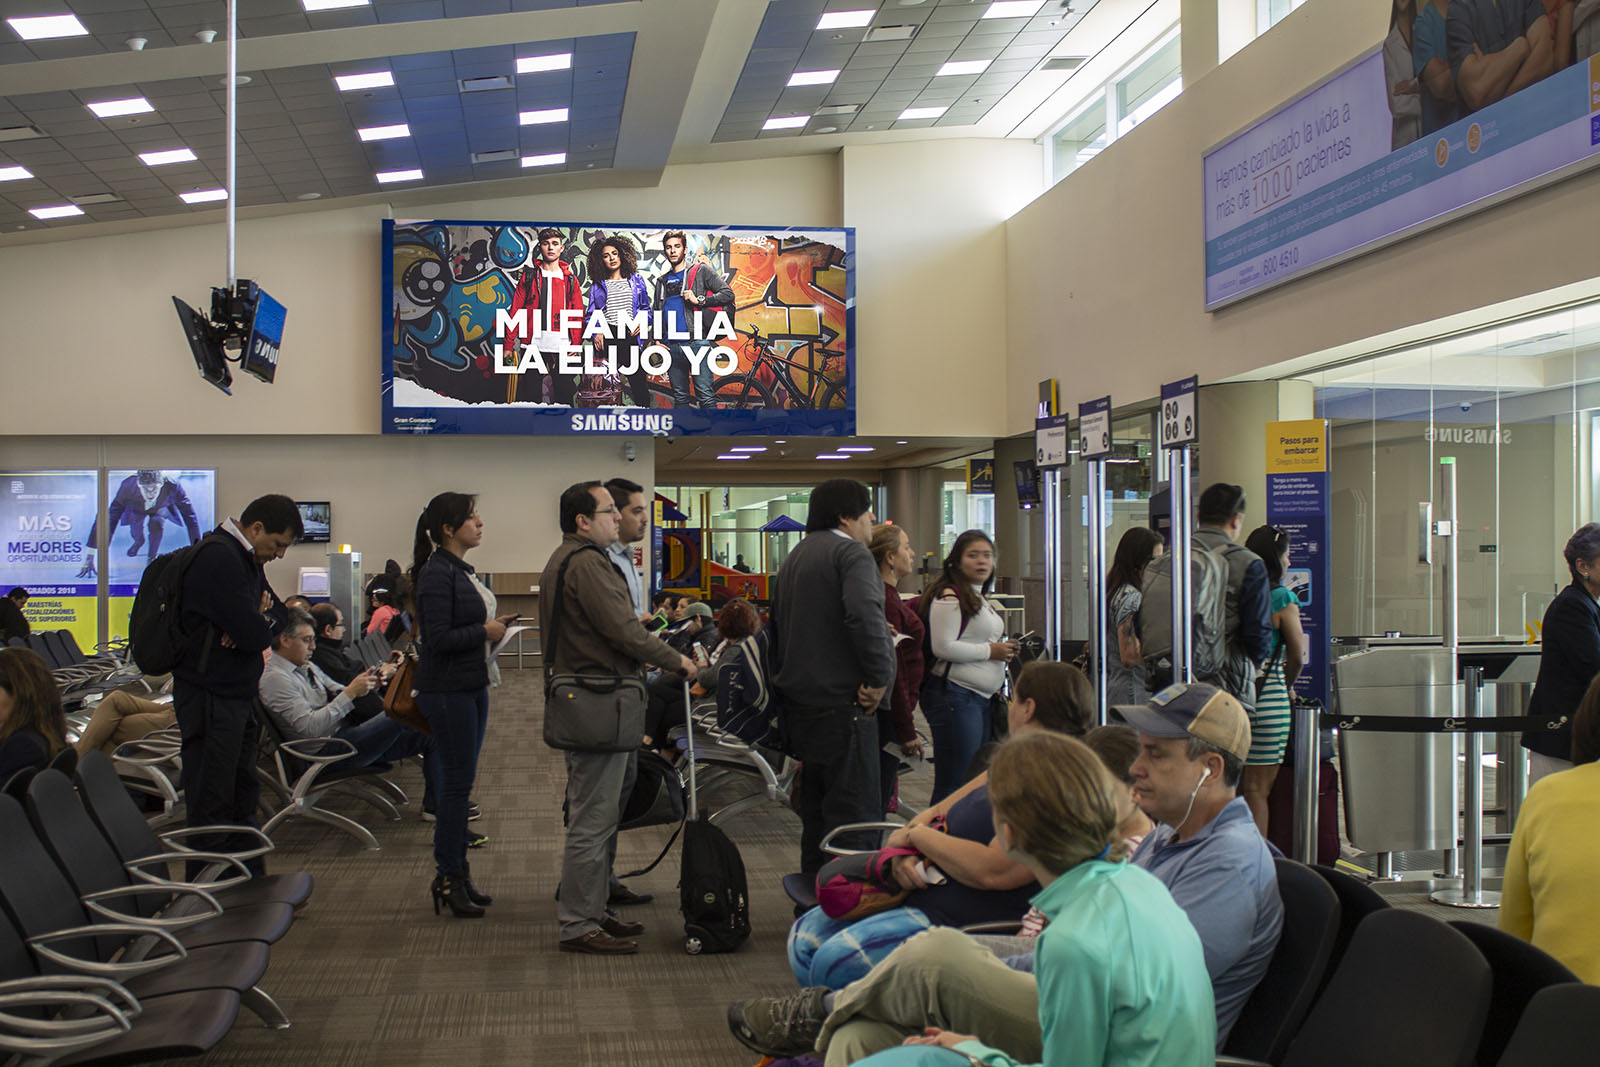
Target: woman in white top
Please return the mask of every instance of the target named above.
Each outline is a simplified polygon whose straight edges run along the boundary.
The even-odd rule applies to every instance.
[[[962,532],[943,564],[942,573],[931,583],[918,602],[918,614],[926,621],[930,653],[921,693],[921,706],[932,733],[936,777],[930,803],[938,803],[964,783],[969,765],[990,734],[989,698],[1002,688],[1007,662],[1016,657],[1016,644],[1002,640],[1005,628],[999,615],[985,598],[992,588],[995,556],[992,540],[979,529]]]

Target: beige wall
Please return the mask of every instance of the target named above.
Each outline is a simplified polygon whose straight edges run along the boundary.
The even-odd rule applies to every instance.
[[[333,540],[361,550],[366,571],[380,571],[387,556],[409,567],[417,517],[431,495],[447,490],[476,493],[485,523],[484,543],[469,558],[476,568],[486,571],[539,571],[560,537],[557,503],[562,488],[584,478],[627,477],[651,488],[655,455],[650,438],[633,439],[638,457],[631,463],[623,458],[621,438],[320,437],[123,437],[80,436],[4,438],[4,466],[9,469],[122,467],[192,467],[217,469],[217,515],[236,517],[253,497],[278,491],[302,500],[331,500],[333,507]],[[325,565],[328,545],[297,545],[267,571],[280,596],[295,590],[299,567]]]
[[[1007,386],[1006,219],[1043,187],[1040,149],[1029,141],[932,141],[843,149],[844,223],[856,227],[858,430],[868,435],[995,436],[1002,434]]]
[[[1202,156],[1205,151],[1384,39],[1389,5],[1345,0],[1311,0],[1294,15],[1191,85],[1179,98],[1009,220],[1007,225],[1008,433],[1032,427],[1034,381],[1053,375],[1061,379],[1063,407],[1110,392],[1117,406],[1155,397],[1159,383],[1198,373],[1202,382],[1221,380],[1293,357],[1593,277],[1600,269],[1593,247],[1572,235],[1600,228],[1600,169],[1211,313],[1203,312]]]

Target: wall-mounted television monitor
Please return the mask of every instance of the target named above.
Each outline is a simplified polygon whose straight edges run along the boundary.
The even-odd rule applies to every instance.
[[[1031,460],[1014,461],[1014,475],[1019,505],[1024,509],[1030,509],[1041,504],[1039,475],[1035,461]]]
[[[303,528],[303,534],[300,539],[300,543],[328,543],[331,539],[331,503],[327,501],[297,501],[296,506],[299,512]]]

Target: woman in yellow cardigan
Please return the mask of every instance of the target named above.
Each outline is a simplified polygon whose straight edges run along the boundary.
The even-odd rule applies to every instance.
[[[1600,823],[1600,675],[1590,684],[1572,722],[1574,768],[1542,778],[1529,790],[1518,819],[1506,865],[1498,927],[1529,941],[1567,966],[1586,983],[1600,984],[1600,922],[1596,921],[1595,902],[1600,886],[1600,850],[1594,847],[1595,826]]]

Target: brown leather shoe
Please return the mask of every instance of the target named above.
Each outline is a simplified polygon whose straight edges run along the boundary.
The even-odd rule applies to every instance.
[[[563,952],[604,955],[621,955],[638,953],[638,942],[615,938],[602,929],[596,929],[578,937],[559,941],[559,950]]]
[[[619,916],[608,912],[600,924],[602,930],[615,938],[635,938],[644,933],[646,927],[640,922],[623,920]]]

